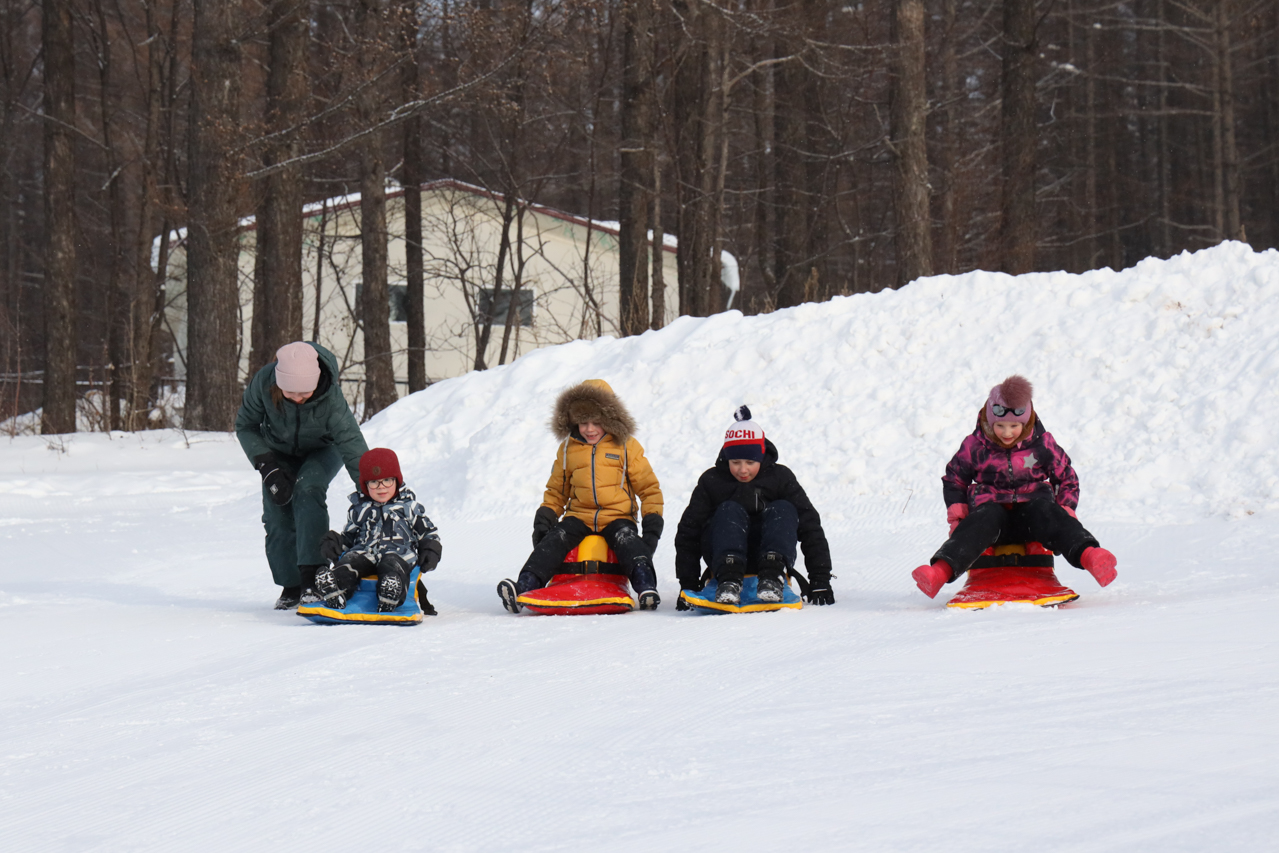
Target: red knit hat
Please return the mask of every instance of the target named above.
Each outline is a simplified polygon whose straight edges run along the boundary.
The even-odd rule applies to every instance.
[[[743,404],[734,412],[735,422],[726,432],[721,454],[726,459],[744,459],[761,463],[765,457],[765,437],[763,429],[752,421],[749,408]]]
[[[382,479],[394,476],[397,482],[397,488],[402,487],[404,482],[398,459],[394,451],[386,448],[375,448],[367,451],[361,457],[359,465],[360,491],[368,495],[366,485],[368,481]]]

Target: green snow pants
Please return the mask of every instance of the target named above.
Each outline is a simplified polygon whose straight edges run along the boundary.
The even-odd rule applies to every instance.
[[[301,457],[277,455],[282,467],[296,478],[291,503],[281,507],[272,502],[263,486],[263,519],[266,535],[266,555],[275,583],[283,588],[300,585],[299,565],[319,565],[323,563],[319,547],[321,538],[330,528],[326,496],[331,481],[344,464],[341,455],[335,447],[328,447]]]

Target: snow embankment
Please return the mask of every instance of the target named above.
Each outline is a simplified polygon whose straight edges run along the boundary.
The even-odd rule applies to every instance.
[[[1038,414],[1073,458],[1082,482],[1081,511],[1096,520],[1171,522],[1279,508],[1279,452],[1267,426],[1279,420],[1279,334],[1279,253],[1229,243],[1167,260],[1150,259],[1128,270],[1010,276],[986,272],[923,279],[900,291],[858,295],[750,318],[733,311],[709,318],[682,318],[665,329],[633,338],[581,341],[528,354],[511,365],[450,380],[402,400],[366,425],[369,442],[398,450],[409,478],[432,512],[477,518],[533,514],[553,458],[555,444],[545,425],[556,392],[584,378],[608,380],[639,421],[639,436],[664,486],[670,514],[679,513],[699,473],[712,463],[735,406],[746,402],[819,505],[861,498],[940,501],[939,476],[973,422],[990,386],[1017,371],[1034,381]]]

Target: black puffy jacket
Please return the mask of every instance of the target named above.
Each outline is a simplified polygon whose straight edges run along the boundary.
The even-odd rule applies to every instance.
[[[694,588],[701,576],[702,542],[703,533],[718,506],[738,495],[740,490],[753,490],[761,508],[768,502],[785,499],[794,505],[798,513],[798,539],[804,555],[808,576],[814,587],[829,588],[832,566],[829,546],[818,513],[790,469],[777,463],[778,451],[771,441],[765,439],[765,460],[757,476],[748,483],[741,483],[730,474],[728,462],[721,453],[714,466],[702,474],[678,525],[675,539],[677,575],[683,588]]]

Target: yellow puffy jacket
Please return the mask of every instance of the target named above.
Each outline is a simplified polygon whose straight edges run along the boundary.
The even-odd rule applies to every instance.
[[[642,445],[633,437],[634,421],[608,385],[601,380],[589,380],[563,392],[557,400],[551,425],[561,443],[546,487],[543,504],[559,516],[572,515],[598,531],[620,517],[638,521],[651,514],[662,515],[663,499],[658,479],[645,456]],[[607,434],[592,446],[582,440],[575,425],[590,421],[600,424]]]

